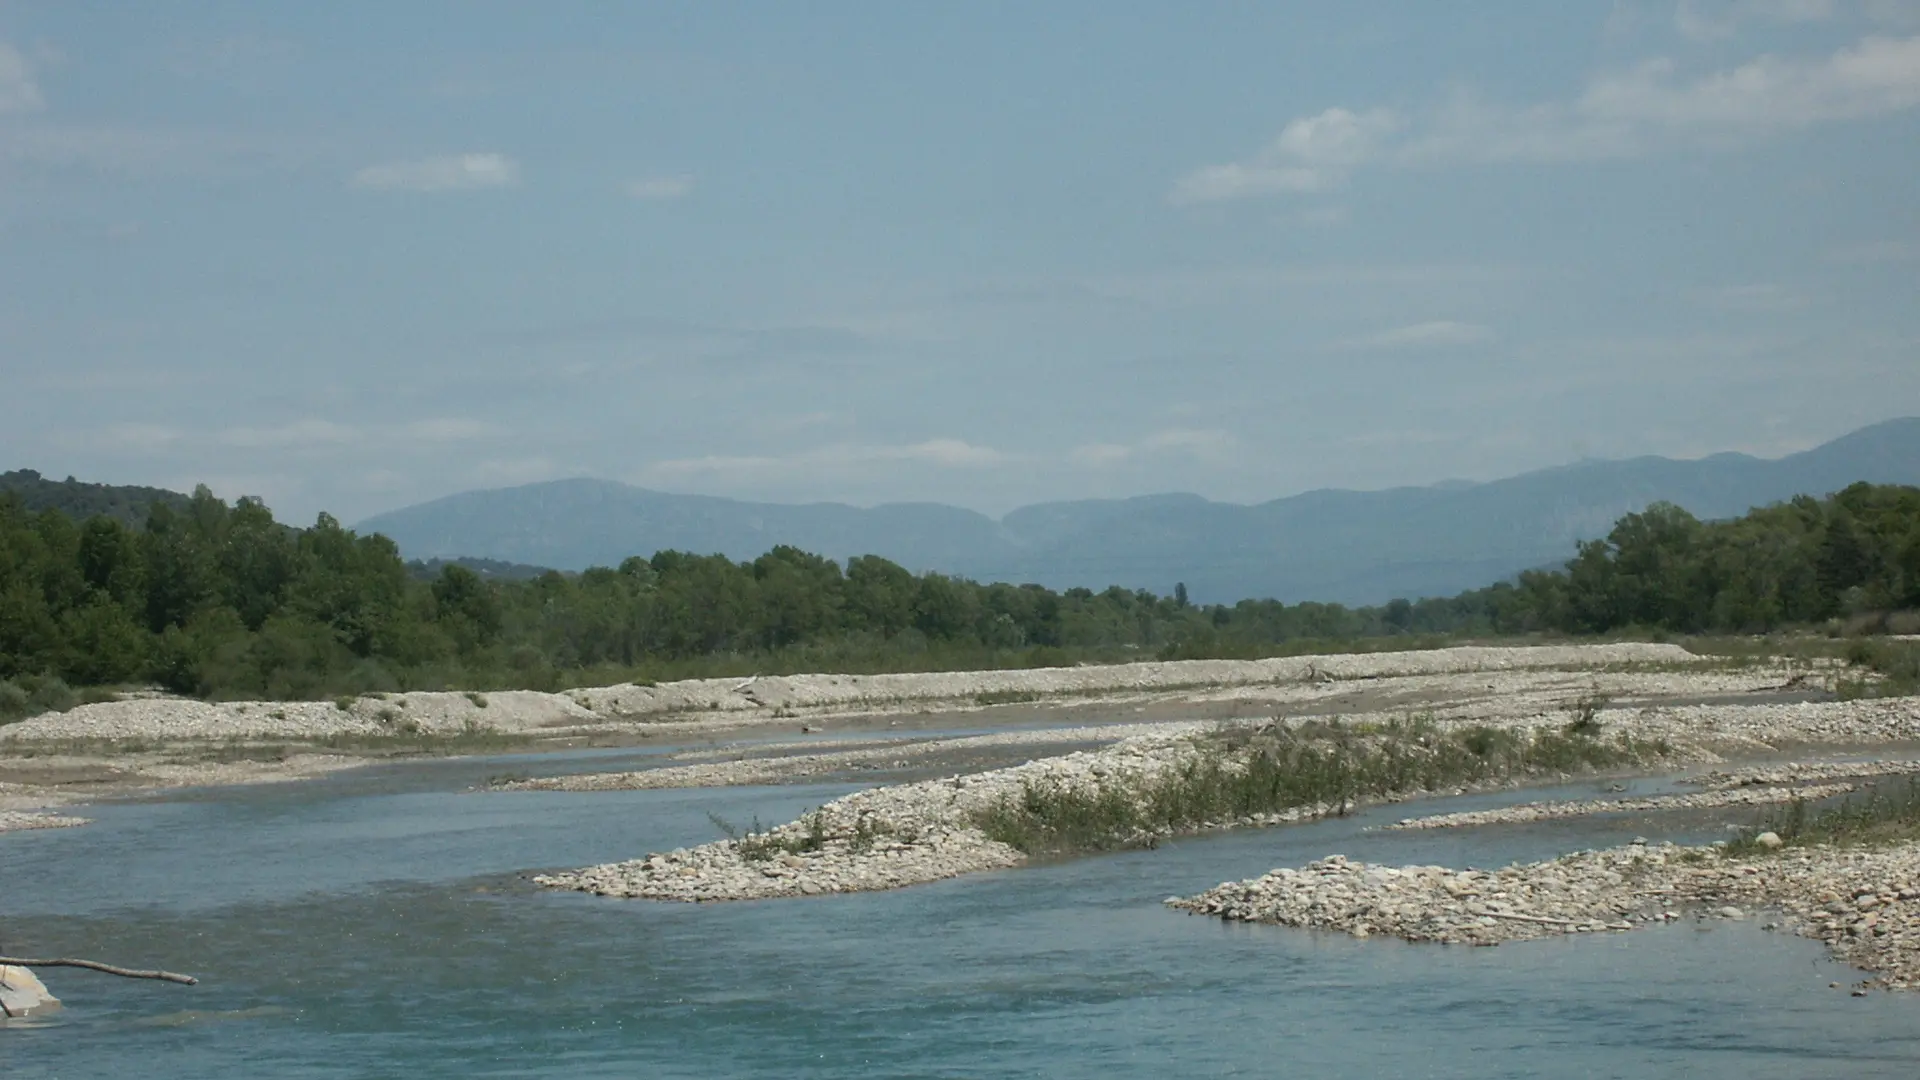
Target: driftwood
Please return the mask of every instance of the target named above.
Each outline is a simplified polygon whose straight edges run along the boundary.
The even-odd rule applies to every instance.
[[[197,985],[198,979],[191,976],[160,970],[148,970],[130,969],[91,960],[68,958],[46,959],[34,959],[0,956],[0,966],[37,967],[67,967],[87,969],[127,978],[159,980],[188,985]]]

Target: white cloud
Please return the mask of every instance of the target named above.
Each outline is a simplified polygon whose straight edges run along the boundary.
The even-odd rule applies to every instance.
[[[1341,343],[1344,347],[1364,349],[1389,349],[1456,346],[1479,343],[1489,340],[1493,335],[1490,328],[1477,324],[1445,320],[1437,320],[1403,326],[1377,333],[1349,339]]]
[[[42,108],[44,103],[30,63],[22,53],[6,42],[0,42],[0,114],[34,112]]]
[[[433,192],[511,187],[519,183],[520,166],[516,160],[501,154],[491,152],[432,157],[372,165],[358,171],[351,179],[351,186],[367,189]]]
[[[1252,161],[1200,167],[1179,180],[1169,198],[1177,204],[1192,204],[1261,195],[1325,191],[1342,185],[1350,169],[1369,160],[1402,123],[1391,110],[1376,109],[1358,113],[1338,107],[1291,122],[1267,148]]]
[[[685,197],[693,191],[695,185],[694,178],[689,175],[663,175],[639,179],[628,185],[627,192],[633,198],[643,200],[671,200]]]
[[[1675,77],[1675,65],[1669,60],[1651,60],[1630,70],[1595,78],[1576,101],[1518,108],[1483,104],[1462,96],[1440,110],[1422,132],[1399,149],[1400,159],[1411,162],[1506,161],[1563,161],[1629,157],[1669,148],[1725,148],[1816,125],[1886,115],[1920,106],[1920,37],[1901,39],[1871,37],[1826,57],[1810,59],[1764,55],[1737,67],[1688,80]]]
[[[1920,36],[1899,38],[1873,36],[1823,57],[1760,56],[1734,68],[1692,77],[1682,76],[1673,60],[1653,59],[1632,68],[1593,77],[1574,100],[1518,106],[1484,102],[1467,93],[1456,94],[1438,107],[1411,119],[1383,108],[1360,113],[1338,108],[1290,123],[1276,142],[1248,162],[1206,166],[1178,180],[1170,197],[1176,204],[1322,190],[1338,186],[1353,169],[1370,164],[1406,166],[1519,161],[1556,162],[1632,157],[1669,149],[1726,149],[1816,125],[1884,116],[1920,107]]]

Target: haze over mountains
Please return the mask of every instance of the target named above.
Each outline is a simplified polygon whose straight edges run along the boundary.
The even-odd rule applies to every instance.
[[[605,480],[571,479],[463,493],[368,518],[358,528],[388,534],[409,558],[476,556],[569,569],[616,564],[627,556],[670,548],[750,559],[781,543],[840,559],[879,553],[916,571],[936,570],[987,581],[1035,582],[1055,588],[1118,585],[1164,593],[1183,581],[1195,602],[1229,602],[1249,596],[1375,604],[1392,598],[1448,595],[1569,558],[1578,540],[1602,536],[1619,516],[1665,499],[1706,518],[1728,517],[1799,494],[1825,494],[1857,481],[1920,484],[1920,417],[1876,424],[1802,453],[1770,460],[1730,452],[1692,461],[1654,457],[1583,462],[1494,481],[1372,491],[1319,490],[1250,506],[1215,502],[1190,494],[1047,503],[1020,508],[997,520],[974,511],[936,504],[889,504],[866,509],[837,504],[785,505],[656,492]]]

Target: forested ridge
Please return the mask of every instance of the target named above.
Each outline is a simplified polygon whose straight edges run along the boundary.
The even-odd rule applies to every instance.
[[[1801,497],[1725,522],[1702,522],[1668,504],[1622,518],[1605,539],[1584,543],[1566,567],[1446,598],[1361,607],[1248,599],[1233,605],[1189,605],[1182,587],[1169,594],[972,582],[864,556],[842,564],[785,546],[747,562],[669,550],[572,575],[548,572],[528,580],[483,576],[452,562],[423,577],[384,535],[357,535],[326,515],[301,530],[280,524],[257,499],[228,505],[202,488],[183,503],[155,501],[136,527],[108,508],[91,516],[31,507],[18,495],[0,494],[0,710],[18,712],[73,687],[154,683],[176,692],[217,697],[307,698],[375,690],[535,688],[757,670],[899,670],[1063,664],[1088,659],[1261,655],[1309,643],[1419,635],[1599,634],[1633,628],[1679,633],[1760,631],[1862,613],[1920,607],[1920,488],[1858,484],[1828,498]]]
[[[82,482],[70,476],[63,481],[49,480],[31,468],[0,473],[0,494],[13,494],[28,511],[54,509],[78,519],[106,515],[132,527],[145,522],[153,504],[159,501],[181,509],[189,499],[182,493],[165,489],[130,485],[112,485]]]

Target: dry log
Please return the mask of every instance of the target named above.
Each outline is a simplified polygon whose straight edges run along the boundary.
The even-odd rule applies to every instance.
[[[129,978],[158,980],[197,986],[198,979],[191,976],[160,970],[148,970],[130,969],[96,961],[71,958],[35,959],[0,956],[0,966],[37,967],[71,967],[97,971],[112,975]]]

